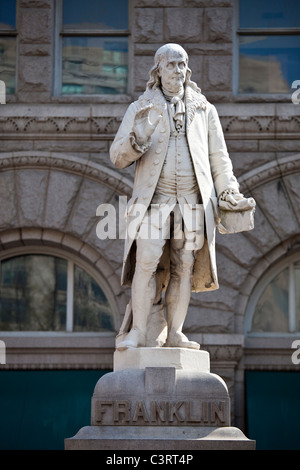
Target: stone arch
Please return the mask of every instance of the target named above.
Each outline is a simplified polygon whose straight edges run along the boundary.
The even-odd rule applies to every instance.
[[[300,215],[297,209],[300,205],[299,183],[300,175],[300,153],[278,159],[251,171],[239,178],[241,190],[245,195],[254,197],[257,204],[255,216],[255,227],[253,231],[223,237],[219,237],[219,248],[222,255],[227,261],[234,274],[230,276],[227,269],[221,278],[226,283],[235,275],[235,288],[234,305],[235,319],[234,332],[243,334],[244,317],[249,297],[256,284],[265,271],[281,258],[300,248]]]
[[[92,162],[68,155],[40,152],[18,152],[1,155],[0,166],[2,184],[0,190],[0,248],[4,250],[27,244],[33,245],[55,246],[77,254],[88,262],[97,271],[105,277],[115,297],[118,306],[120,319],[124,312],[126,303],[125,291],[120,287],[120,277],[123,254],[123,240],[99,240],[96,233],[96,227],[99,220],[96,216],[96,210],[99,204],[110,203],[118,210],[118,196],[131,196],[132,183],[115,171]]]

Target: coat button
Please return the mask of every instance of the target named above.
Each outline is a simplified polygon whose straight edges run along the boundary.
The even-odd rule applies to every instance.
[[[153,169],[150,174],[152,176],[154,176],[156,173],[155,169],[154,171]]]
[[[162,148],[158,148],[155,152],[156,154],[160,154],[162,150],[160,149]]]
[[[160,160],[159,159],[155,159],[153,163],[154,164],[156,165],[159,164]]]
[[[164,137],[160,137],[159,139],[159,143],[165,142],[163,141],[165,140]]]

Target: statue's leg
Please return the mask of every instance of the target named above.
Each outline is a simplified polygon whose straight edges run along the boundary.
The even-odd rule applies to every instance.
[[[195,251],[186,248],[186,244],[184,239],[180,240],[172,239],[171,242],[170,259],[171,263],[170,270],[170,279],[166,294],[166,313],[168,328],[168,336],[165,346],[170,347],[183,347],[195,349],[201,348],[198,343],[191,341],[182,333],[182,329],[186,316],[190,300],[191,291],[192,285],[193,269],[195,261]]]
[[[135,272],[133,277],[131,293],[132,299],[132,312],[133,314],[132,327],[125,340],[118,345],[118,350],[126,349],[129,347],[140,347],[145,346],[147,321],[151,311],[156,295],[156,284],[155,273],[161,257],[166,240],[158,239],[153,240],[149,239],[137,239],[136,263]]]

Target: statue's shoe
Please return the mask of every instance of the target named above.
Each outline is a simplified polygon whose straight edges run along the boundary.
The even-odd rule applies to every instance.
[[[117,350],[125,350],[129,348],[134,348],[141,347],[145,346],[146,338],[144,334],[137,328],[132,328],[125,338],[126,339],[122,341],[116,346]]]
[[[199,350],[200,348],[200,344],[198,343],[193,341],[189,341],[187,337],[181,332],[171,331],[168,335],[166,342],[164,346],[165,347],[176,347],[194,349]]]

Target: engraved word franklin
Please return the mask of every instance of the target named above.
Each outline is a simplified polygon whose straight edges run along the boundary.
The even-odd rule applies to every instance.
[[[189,400],[169,401],[159,401],[153,400],[147,403],[144,401],[131,402],[127,400],[98,400],[95,404],[96,423],[99,425],[159,425],[193,425],[197,424],[203,426],[225,426],[227,421],[226,417],[228,413],[227,404],[225,400],[207,401],[193,401]]]

